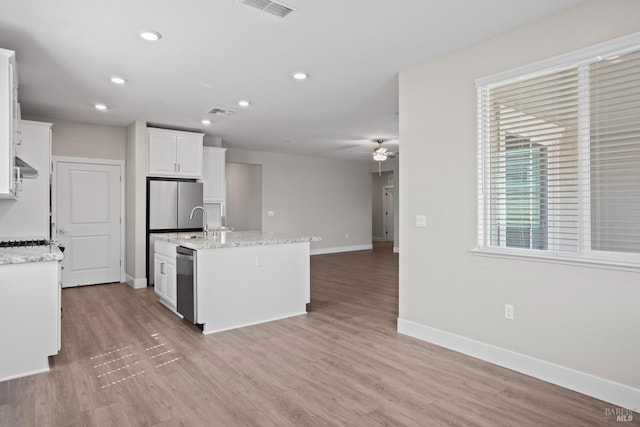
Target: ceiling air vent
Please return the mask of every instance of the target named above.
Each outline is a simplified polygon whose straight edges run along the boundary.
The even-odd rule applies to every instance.
[[[230,116],[236,113],[235,112],[235,111],[227,109],[219,108],[212,108],[209,112],[210,114],[219,115]]]
[[[283,18],[289,14],[294,11],[291,7],[284,4],[268,0],[238,0],[238,2],[258,9],[269,13],[277,16]]]

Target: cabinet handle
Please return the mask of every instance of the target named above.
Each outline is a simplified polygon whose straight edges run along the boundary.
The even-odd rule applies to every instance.
[[[176,171],[180,172],[181,166],[180,168],[180,163],[177,163],[178,170]]]
[[[161,274],[165,274],[165,263],[163,262],[161,262],[160,266],[160,270]]]
[[[174,163],[174,172],[177,172],[177,163]]]

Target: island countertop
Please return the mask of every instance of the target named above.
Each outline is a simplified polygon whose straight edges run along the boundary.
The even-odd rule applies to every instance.
[[[317,236],[296,236],[289,234],[283,233],[252,231],[225,231],[223,232],[210,232],[206,239],[203,239],[202,232],[183,233],[175,234],[157,235],[157,238],[168,241],[175,244],[196,250],[252,246],[286,244],[321,241],[321,238]]]

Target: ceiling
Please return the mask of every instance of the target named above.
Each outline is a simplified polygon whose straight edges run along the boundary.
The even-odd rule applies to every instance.
[[[578,4],[584,0],[321,0],[285,0],[294,11],[283,19],[232,0],[120,0],[98,1],[76,0],[24,0],[3,2],[0,18],[0,47],[17,51],[19,95],[23,115],[107,125],[126,126],[138,119],[161,127],[194,130],[221,137],[226,147],[370,160],[366,153],[376,147],[372,139],[384,138],[390,150],[398,150],[398,72]],[[163,34],[158,42],[146,42],[138,36],[145,28]],[[231,116],[207,114],[213,107],[237,111]],[[305,71],[310,77],[302,82],[291,77],[295,71]],[[126,84],[118,86],[108,80],[115,75],[126,78]],[[249,100],[252,105],[244,108],[237,105],[239,99]],[[105,111],[95,110],[94,103],[103,103],[109,108]],[[213,122],[209,125],[200,124],[205,117]]]

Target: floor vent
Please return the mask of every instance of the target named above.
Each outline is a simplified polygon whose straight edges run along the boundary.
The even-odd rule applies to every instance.
[[[235,111],[227,109],[219,108],[212,108],[208,113],[216,115],[222,115],[229,116],[235,114]]]
[[[282,3],[278,3],[268,0],[238,0],[238,2],[258,9],[263,11],[277,16],[283,18],[290,14],[294,10],[290,7]]]

